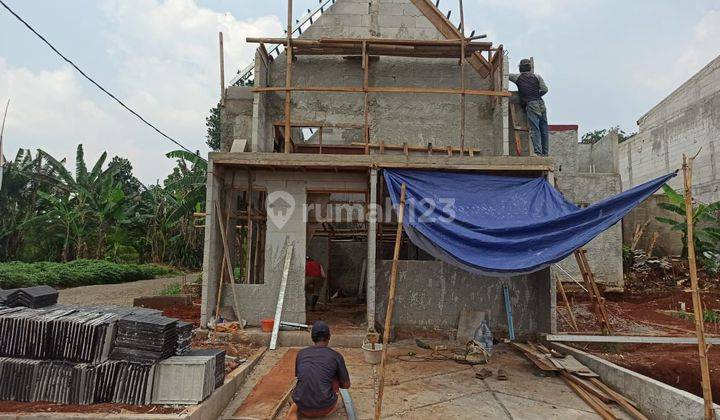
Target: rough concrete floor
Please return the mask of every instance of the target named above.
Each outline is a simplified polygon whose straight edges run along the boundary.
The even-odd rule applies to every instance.
[[[445,360],[412,362],[399,360],[395,356],[404,355],[411,351],[423,355],[429,352],[404,342],[391,348],[383,404],[383,418],[396,419],[404,418],[431,419],[445,418],[460,419],[494,418],[501,419],[536,419],[540,418],[571,419],[601,418],[558,377],[543,377],[533,365],[517,352],[501,344],[496,348],[492,361],[486,367],[493,372],[493,376],[483,381],[475,378],[473,367]],[[374,367],[364,362],[361,349],[338,349],[344,356],[351,375],[352,386],[350,390],[358,419],[373,419],[376,390]],[[284,354],[267,352],[271,359],[263,360],[253,375],[256,381],[272,367],[272,363]],[[499,368],[504,369],[510,378],[506,381],[498,381],[495,376]],[[343,409],[326,419],[347,419]],[[623,412],[615,407],[615,414],[620,418],[630,418]],[[234,408],[239,405],[243,397],[241,390],[234,403]],[[246,395],[254,385],[248,381]],[[277,418],[284,418],[287,408]],[[232,412],[233,403],[226,412]]]
[[[157,295],[166,286],[175,282],[182,284],[194,280],[198,274],[188,274],[182,276],[162,278],[115,284],[97,285],[85,286],[60,290],[58,299],[59,303],[83,305],[84,304],[99,304],[123,306],[132,306],[134,298]]]

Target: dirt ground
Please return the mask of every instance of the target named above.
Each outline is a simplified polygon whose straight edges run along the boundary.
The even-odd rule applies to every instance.
[[[673,259],[668,269],[653,269],[637,273],[631,270],[626,277],[626,292],[621,294],[606,294],[607,307],[613,332],[621,334],[695,336],[694,323],[691,316],[680,317],[679,313],[681,302],[685,304],[685,311],[691,314],[693,309],[686,266],[681,260]],[[698,396],[702,395],[697,345],[584,345],[577,342],[574,346],[593,353],[617,364]],[[599,328],[585,292],[568,293],[580,331],[586,333],[599,333]],[[720,310],[720,279],[701,271],[701,297],[704,309]],[[712,346],[708,354],[713,389],[720,389],[720,352]],[[558,331],[573,332],[563,301],[558,295]],[[720,336],[720,323],[705,322],[706,334]]]
[[[327,304],[319,304],[316,311],[307,310],[307,324],[311,324],[315,321],[320,320],[325,321],[331,328],[334,333],[360,330],[365,331],[366,312],[367,308],[365,303],[357,303],[357,298],[338,298]]]
[[[197,274],[187,274],[182,276],[152,279],[118,284],[94,285],[64,289],[59,291],[59,303],[83,305],[84,304],[101,304],[123,306],[132,306],[134,298],[158,295],[163,288],[168,285],[176,282],[181,284],[193,281],[197,276]]]

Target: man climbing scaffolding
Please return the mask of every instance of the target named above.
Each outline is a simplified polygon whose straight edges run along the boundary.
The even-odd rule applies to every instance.
[[[540,75],[534,73],[532,63],[530,59],[521,59],[519,66],[520,74],[510,74],[509,80],[517,85],[522,105],[526,112],[527,116],[530,137],[533,145],[534,153],[537,155],[547,156],[549,151],[548,132],[548,125],[546,107],[542,97],[548,92],[548,88],[543,79]]]

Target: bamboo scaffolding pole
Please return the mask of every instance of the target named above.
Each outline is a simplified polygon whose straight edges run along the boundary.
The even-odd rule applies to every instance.
[[[247,237],[246,266],[246,284],[251,284],[253,271],[254,268],[252,264],[253,242],[253,227],[254,223],[252,219],[248,219]],[[253,210],[253,202],[252,179],[252,172],[248,169],[247,178],[248,176],[247,185],[246,208],[247,214],[251,214]]]
[[[368,87],[366,92],[373,93],[413,93],[436,94],[461,94],[479,96],[489,96],[510,97],[511,93],[507,91],[465,89],[422,87]],[[310,87],[254,87],[251,92],[331,92],[354,93],[365,93],[365,89],[361,87],[340,87],[336,86],[332,87],[308,86]]]
[[[694,239],[693,213],[692,196],[692,168],[695,157],[688,157],[683,153],[683,165],[685,198],[685,207],[687,230],[688,259],[690,275],[693,306],[696,334],[698,342],[699,359],[701,370],[701,381],[704,403],[704,419],[707,420],[714,418],[709,364],[707,356],[707,348],[705,337],[702,303],[700,298],[698,281]]]
[[[336,44],[353,45],[358,46],[365,42],[371,45],[383,45],[441,47],[455,47],[460,39],[458,38],[435,40],[421,40],[403,39],[381,38],[321,38],[319,39],[296,39],[292,41],[297,45],[305,47],[314,46],[323,46]],[[245,42],[252,43],[257,43],[287,45],[287,39],[277,37],[273,38],[253,37],[247,37]],[[485,41],[473,42],[470,38],[466,38],[466,43],[469,48],[482,48],[488,50],[492,49],[492,42]]]
[[[368,92],[369,82],[369,62],[367,50],[367,42],[362,42],[362,59],[363,79],[364,101],[364,129],[363,134],[365,146],[365,154],[369,154],[369,96]]]
[[[227,262],[225,266],[227,270],[233,294],[234,307],[238,321],[241,321],[239,305],[237,298],[237,292],[235,286],[235,281],[229,251],[229,247],[226,234],[225,226],[226,226],[222,219],[222,210],[219,202],[215,200],[215,208],[217,215],[218,224],[220,228],[221,236],[223,247],[224,257]],[[240,328],[243,329],[242,322],[239,322]]]
[[[287,7],[287,28],[286,61],[286,81],[285,85],[288,89],[291,87],[292,75],[292,57],[293,53],[292,46],[292,0],[288,0]],[[284,143],[284,153],[291,153],[291,114],[291,104],[292,90],[286,90],[285,93],[285,99],[284,110],[285,114]]]
[[[402,238],[403,221],[406,196],[406,186],[403,182],[401,189],[401,193],[398,214],[398,219],[395,240],[395,244],[392,264],[391,268],[390,281],[383,335],[383,342],[379,382],[378,395],[375,407],[375,420],[379,420],[381,416],[387,360],[388,346],[391,324],[394,309],[400,246]]]
[[[225,106],[225,86],[224,63],[224,56],[223,37],[223,33],[219,31],[219,41],[220,75],[221,97],[221,106]]]
[[[461,89],[462,93],[460,95],[460,154],[464,154],[465,144],[465,108],[466,102],[465,87],[465,51],[466,47],[464,17],[463,1],[459,0],[460,20],[460,29],[461,33],[460,44],[460,52],[461,56],[460,61],[460,69]]]

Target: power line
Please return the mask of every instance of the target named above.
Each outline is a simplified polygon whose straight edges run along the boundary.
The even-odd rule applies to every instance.
[[[171,137],[166,134],[131,108],[89,76],[72,61],[65,56],[57,49],[44,37],[39,33],[16,13],[2,0],[0,0],[0,4],[39,38],[66,62],[76,69],[79,73],[103,92],[112,98],[124,108],[135,116],[162,136],[169,140],[186,151],[195,154],[195,153]]]

